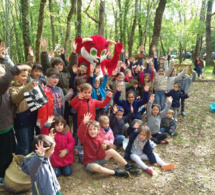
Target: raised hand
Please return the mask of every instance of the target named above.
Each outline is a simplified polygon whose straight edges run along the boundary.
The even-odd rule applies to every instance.
[[[60,45],[61,54],[63,55],[65,52],[64,48],[61,46]]]
[[[53,50],[52,50],[48,52],[48,54],[52,60],[55,56],[55,54]]]
[[[134,111],[133,106],[131,104],[130,109],[131,113],[135,112]]]
[[[170,97],[167,97],[167,101],[171,103],[172,103],[173,99],[171,95]]]
[[[151,64],[151,70],[154,71],[155,67],[154,69],[154,64]]]
[[[152,102],[154,101],[154,94],[150,95],[149,101]]]
[[[28,53],[30,56],[34,56],[33,50],[31,46],[28,48]]]
[[[149,59],[147,57],[146,59],[146,63],[148,64],[149,63]]]
[[[46,52],[47,50],[48,42],[46,38],[41,38],[40,40],[41,46],[43,50],[43,52]]]
[[[44,148],[43,145],[43,141],[39,142],[37,142],[39,143],[35,145],[36,147],[36,148],[35,152],[40,155],[44,155],[44,152],[50,148],[51,147],[48,147]]]
[[[79,93],[78,96],[78,97],[81,101],[84,97],[82,93]]]
[[[152,51],[155,52],[156,50],[156,46],[154,44],[152,47]]]
[[[118,110],[117,107],[116,103],[113,107],[113,112],[115,115]]]
[[[114,95],[112,94],[114,93],[110,92],[106,95],[110,98]]]
[[[104,71],[105,75],[108,75],[108,70],[105,66],[104,68]]]
[[[128,51],[125,52],[125,57],[128,58]]]
[[[116,85],[117,92],[118,91],[122,91],[123,89],[121,85]]]
[[[122,48],[121,53],[124,53],[125,52],[124,48]]]
[[[92,115],[91,113],[86,113],[88,114],[84,114],[84,116],[83,123],[86,124],[91,120],[89,119],[93,116]]]
[[[169,50],[170,53],[173,49],[173,47],[170,47]]]
[[[74,92],[72,88],[71,89],[70,87],[69,92],[73,95]]]
[[[60,158],[64,158],[68,151],[65,149],[63,150],[61,150],[59,156]]]
[[[8,51],[9,47],[5,48],[5,43],[1,42],[0,47],[0,54],[4,59],[5,57],[5,53]]]
[[[47,122],[45,123],[49,124],[53,124],[51,123],[55,122],[54,117],[54,115],[50,116],[49,115]]]
[[[92,64],[90,64],[90,74],[93,75],[95,68],[96,67]]]
[[[73,65],[72,68],[74,74],[75,72],[75,75],[78,71],[78,66],[77,65]]]
[[[147,92],[148,92],[150,87],[147,83],[144,87],[144,91]]]
[[[135,129],[139,129],[140,125],[140,123],[138,122],[136,122],[133,127]]]
[[[186,66],[185,69],[187,72],[189,70],[189,66]]]
[[[53,138],[55,138],[53,137],[57,134],[55,133],[54,132],[54,128],[51,128],[50,131],[49,136]]]

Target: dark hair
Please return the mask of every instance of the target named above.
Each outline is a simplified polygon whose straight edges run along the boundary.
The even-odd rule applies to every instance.
[[[38,62],[34,62],[32,69],[32,70],[37,69],[41,70],[41,72],[43,68],[42,65]]]
[[[133,85],[137,84],[138,86],[139,83],[137,79],[133,79]]]
[[[152,110],[154,107],[158,107],[159,111],[159,114],[161,110],[161,106],[157,104],[153,104],[152,106]]]
[[[180,87],[180,84],[177,83],[173,85],[176,86],[180,89],[181,85]]]
[[[81,87],[81,92],[85,90],[92,90],[92,86],[88,83],[84,83]]]
[[[123,72],[118,72],[115,77],[121,76],[125,76]]]
[[[88,65],[85,63],[83,62],[79,64],[79,68],[81,66],[85,66],[88,70]]]
[[[151,136],[151,132],[149,127],[146,125],[141,125],[139,129],[138,130],[139,135],[142,131],[143,132],[146,134],[146,139],[149,140]]]
[[[53,68],[48,68],[46,71],[46,76],[49,77],[55,74],[58,76],[60,76],[60,73],[57,69]]]
[[[158,71],[161,70],[165,71],[166,70],[162,67],[159,67]]]
[[[61,65],[62,63],[65,68],[65,64],[63,60],[59,57],[55,57],[52,61],[51,66],[52,64],[53,69],[54,67],[54,66],[61,63]]]
[[[65,129],[66,125],[66,121],[63,116],[59,115],[55,115],[57,116],[54,116],[54,121],[51,125],[49,129],[55,128],[55,125],[59,124],[60,122],[63,123]],[[55,129],[54,132],[55,134]]]
[[[74,83],[75,88],[77,88],[77,86],[81,85],[85,83],[86,83],[86,79],[85,79],[81,77],[76,77]]]
[[[171,72],[170,76],[171,76],[174,70],[178,70],[174,67]]]
[[[129,94],[133,94],[135,99],[136,95],[134,91],[133,90],[129,90],[126,94],[126,98],[127,98]]]
[[[38,145],[39,142],[43,142],[43,146],[44,148],[51,147],[54,143],[55,145],[55,142],[53,138],[47,135],[40,134],[40,135],[35,136],[32,144],[32,151],[34,151],[38,148],[36,148],[36,144]]]

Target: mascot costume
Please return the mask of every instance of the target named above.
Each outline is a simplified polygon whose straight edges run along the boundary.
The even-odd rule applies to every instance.
[[[120,57],[121,49],[122,51],[123,45],[120,43],[116,43],[113,41],[107,40],[103,37],[99,35],[94,35],[89,38],[83,39],[80,37],[76,37],[75,41],[77,45],[76,53],[78,54],[81,50],[81,56],[78,57],[78,66],[82,63],[86,63],[88,66],[87,74],[89,74],[90,70],[90,65],[95,65],[93,66],[100,65],[101,69],[104,76],[104,67],[106,67],[108,71],[108,75],[109,77],[112,73],[112,72],[117,66],[118,61]],[[114,53],[113,58],[109,60],[107,59],[106,58],[109,52],[109,45],[112,44],[116,44]]]

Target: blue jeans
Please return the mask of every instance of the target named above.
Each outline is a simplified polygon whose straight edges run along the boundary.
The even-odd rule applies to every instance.
[[[125,136],[123,135],[118,135],[115,137],[114,144],[114,145],[119,146],[121,143],[122,145],[123,140],[124,142]]]
[[[170,131],[170,129],[168,128],[161,127],[163,128],[160,129],[161,133],[166,133],[166,132],[171,135],[176,131]]]
[[[53,167],[54,170],[57,177],[59,177],[61,174],[61,170],[62,172],[62,173],[64,176],[68,176],[72,174],[72,172],[71,165],[68,165],[64,167]]]
[[[25,156],[30,153],[32,152],[32,146],[34,135],[34,129],[35,125],[33,124],[34,125],[30,125],[30,126],[18,129],[15,129],[17,139],[16,154],[20,154]]]
[[[155,100],[156,104],[157,104],[161,106],[161,112],[164,108],[165,96],[165,92],[163,91],[155,91]]]

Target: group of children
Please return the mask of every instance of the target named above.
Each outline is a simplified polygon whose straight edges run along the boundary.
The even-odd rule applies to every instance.
[[[153,175],[153,169],[145,164],[142,160],[149,160],[150,164],[160,167],[165,170],[174,169],[174,164],[164,162],[153,150],[155,144],[167,144],[167,133],[176,137],[177,113],[181,103],[181,114],[185,117],[185,99],[189,97],[189,87],[193,79],[186,75],[187,67],[177,75],[177,71],[174,67],[174,60],[169,57],[161,58],[157,63],[156,47],[153,47],[154,59],[146,59],[145,66],[142,59],[135,63],[133,57],[128,58],[127,51],[125,55],[125,61],[120,61],[110,77],[106,68],[104,78],[99,78],[100,66],[91,66],[89,71],[85,62],[77,66],[78,62],[76,51],[76,43],[72,41],[72,50],[69,63],[65,57],[63,48],[61,48],[61,56],[57,57],[49,56],[47,49],[48,43],[45,38],[41,42],[42,49],[41,58],[41,64],[34,62],[33,50],[29,47],[28,66],[19,64],[14,66],[8,55],[7,51],[2,43],[0,49],[2,60],[0,70],[0,85],[5,84],[6,77],[10,74],[10,78],[7,82],[9,89],[0,90],[1,98],[5,95],[11,98],[11,102],[7,102],[8,106],[14,107],[13,116],[4,116],[4,119],[14,117],[14,123],[6,125],[4,129],[0,129],[0,139],[10,131],[10,139],[14,140],[10,149],[11,154],[16,149],[16,153],[26,156],[21,165],[22,170],[31,176],[33,194],[59,194],[60,186],[56,177],[61,175],[68,176],[72,174],[71,166],[74,162],[74,154],[78,149],[79,160],[85,167],[87,171],[128,178],[130,174],[140,174],[143,168],[148,174]],[[24,93],[32,89],[37,85],[41,86],[49,101],[40,109],[32,112],[24,97]],[[111,157],[125,168],[113,170],[103,167]],[[122,145],[127,135],[130,138],[123,158],[117,151]],[[142,117],[145,113],[147,117],[147,125],[143,124]],[[128,163],[129,158],[142,169]],[[3,180],[7,162],[0,176]],[[14,127],[17,142],[14,148],[15,142],[13,132]],[[73,117],[72,130],[70,130],[71,122],[69,115]],[[2,155],[8,156],[8,151],[4,151]],[[91,72],[88,76],[87,71]],[[14,82],[10,83],[14,78]]]

